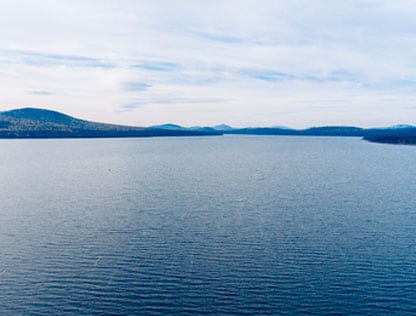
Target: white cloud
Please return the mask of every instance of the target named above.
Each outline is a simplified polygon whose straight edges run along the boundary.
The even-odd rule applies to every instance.
[[[276,1],[272,0],[183,1],[69,0],[57,1],[47,0],[29,1],[17,0],[2,3],[0,9],[0,88],[2,109],[25,106],[42,106],[89,119],[128,124],[149,125],[168,121],[189,125],[206,125],[226,122],[237,126],[252,125],[287,125],[297,127],[322,124],[355,124],[364,126],[392,124],[402,122],[411,123],[416,99],[416,65],[414,61],[416,42],[414,38],[416,5],[414,1],[352,0],[343,1],[313,0]]]

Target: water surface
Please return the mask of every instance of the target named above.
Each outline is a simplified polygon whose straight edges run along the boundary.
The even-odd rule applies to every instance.
[[[241,136],[219,137],[128,139],[41,140],[0,140],[0,313],[7,314],[252,314],[413,314],[416,310],[416,147],[397,146],[368,143],[356,138]]]

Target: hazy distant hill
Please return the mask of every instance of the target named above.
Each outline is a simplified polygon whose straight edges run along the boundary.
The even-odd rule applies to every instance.
[[[226,134],[236,134],[257,135],[299,135],[299,131],[292,129],[273,128],[261,127],[249,128],[251,127],[247,128],[241,128],[222,131]]]
[[[325,126],[323,127],[314,127],[302,130],[299,131],[300,135],[325,136],[363,136],[365,133],[365,129],[360,128],[356,127],[346,126]]]
[[[361,137],[365,140],[373,142],[396,144],[416,144],[416,127],[409,125],[398,125],[387,128],[376,128],[366,129],[348,126],[330,126],[316,127],[300,130],[281,128],[250,128],[236,129],[229,131],[224,131],[224,134],[238,134],[261,135],[279,135],[302,136],[331,136],[354,137]]]
[[[215,131],[195,130],[178,130],[158,128],[150,128],[127,126],[92,122],[72,117],[68,115],[58,112],[49,110],[32,108],[24,108],[4,112],[0,112],[0,138],[43,138],[96,137],[140,137],[163,136],[200,136],[221,135],[221,133]]]
[[[166,123],[166,124],[151,126],[150,128],[158,129],[162,129],[177,130],[183,130],[187,128],[182,127],[182,126],[170,123]]]
[[[229,134],[240,134],[263,135],[282,135],[305,136],[364,136],[365,130],[361,128],[356,127],[342,126],[325,126],[323,127],[314,127],[306,129],[301,130],[297,130],[284,127],[276,128],[273,127],[267,128],[258,127],[254,128],[247,128],[228,130],[222,132]]]
[[[217,125],[212,128],[219,131],[229,131],[233,130],[233,127],[230,126],[225,124],[219,124],[221,125]]]

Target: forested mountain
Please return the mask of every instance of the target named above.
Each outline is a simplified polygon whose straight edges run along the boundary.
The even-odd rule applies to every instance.
[[[32,108],[24,108],[8,111],[0,112],[0,138],[65,138],[104,137],[140,137],[163,136],[201,136],[220,135],[223,133],[213,130],[204,130],[168,129],[153,127],[148,128],[100,123],[83,120],[58,112],[49,110]]]

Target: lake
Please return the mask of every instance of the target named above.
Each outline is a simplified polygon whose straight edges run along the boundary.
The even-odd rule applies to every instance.
[[[313,314],[372,315],[413,314],[416,310],[416,147],[375,144],[352,138],[261,136],[225,136],[221,137],[112,139],[0,140],[1,181],[0,212],[0,314],[56,314],[213,314],[271,314],[276,315]]]

